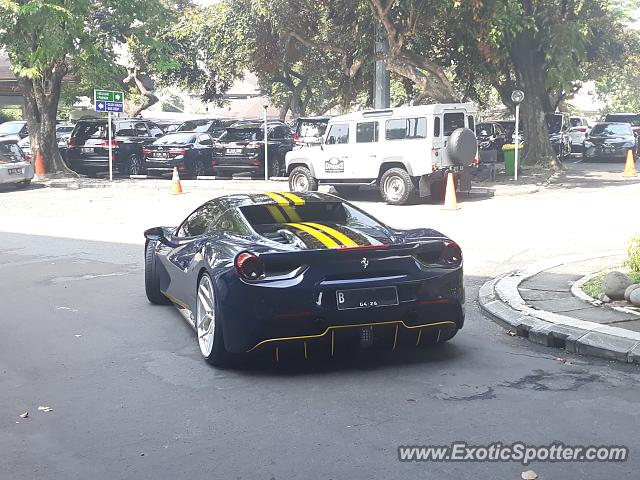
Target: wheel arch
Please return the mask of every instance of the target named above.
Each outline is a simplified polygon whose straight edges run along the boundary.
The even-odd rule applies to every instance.
[[[287,167],[286,174],[290,174],[294,168],[299,167],[304,167],[308,169],[311,173],[312,176],[316,177],[315,171],[313,167],[308,160],[298,159],[296,159],[292,161],[291,162]]]
[[[412,170],[410,166],[404,162],[397,160],[392,161],[387,161],[381,164],[378,175],[378,182],[384,173],[388,170],[392,168],[400,168],[404,170],[411,176],[413,176]]]

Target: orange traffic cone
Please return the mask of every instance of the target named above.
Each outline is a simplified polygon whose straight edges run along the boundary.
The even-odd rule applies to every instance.
[[[169,193],[174,194],[182,194],[183,192],[178,172],[177,167],[174,167],[172,179],[171,192]]]
[[[629,149],[627,154],[626,163],[623,176],[626,177],[635,177],[636,175],[636,171],[633,150]]]
[[[457,204],[453,174],[454,173],[449,172],[447,178],[447,183],[446,188],[445,199],[443,209],[450,210],[456,210],[460,208]]]
[[[35,159],[35,163],[34,167],[36,178],[41,178],[46,174],[43,159],[40,150],[36,151]]]

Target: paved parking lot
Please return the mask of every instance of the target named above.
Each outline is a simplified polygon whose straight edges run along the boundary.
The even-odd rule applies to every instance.
[[[572,355],[508,335],[479,312],[475,302],[478,288],[486,279],[548,256],[623,248],[626,238],[638,233],[638,225],[622,206],[631,204],[640,192],[639,180],[622,180],[619,165],[573,164],[565,178],[536,195],[463,200],[459,211],[448,211],[429,203],[398,207],[383,205],[374,191],[357,193],[352,200],[384,221],[398,227],[433,226],[459,241],[464,251],[468,300],[466,326],[452,342],[433,349],[354,354],[334,361],[319,359],[276,366],[269,362],[254,363],[241,370],[215,370],[201,360],[194,335],[173,308],[148,305],[143,290],[142,230],[153,225],[175,225],[192,209],[210,197],[227,193],[204,182],[184,182],[185,195],[170,196],[168,181],[155,187],[127,180],[114,187],[70,190],[56,188],[0,191],[0,289],[4,292],[0,342],[0,448],[5,478],[273,478],[519,478],[522,471],[532,468],[543,478],[631,478],[640,465],[636,457],[634,431],[627,426],[638,423],[638,367]],[[398,463],[397,445],[445,444],[458,440],[476,444],[519,441],[542,445],[560,440],[568,444],[625,444],[632,449],[630,462],[616,464],[548,463],[523,466],[516,463]],[[38,406],[51,406],[52,412],[38,412]],[[27,420],[18,416],[29,410]]]

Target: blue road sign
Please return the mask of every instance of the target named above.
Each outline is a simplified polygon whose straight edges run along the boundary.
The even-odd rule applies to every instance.
[[[124,110],[122,102],[98,101],[97,101],[95,105],[96,111],[111,112],[123,112]]]

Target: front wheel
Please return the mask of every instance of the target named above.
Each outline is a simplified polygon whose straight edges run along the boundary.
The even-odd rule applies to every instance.
[[[229,359],[229,354],[224,345],[222,324],[216,304],[215,291],[212,280],[208,273],[204,273],[200,279],[197,290],[196,329],[200,351],[205,360],[212,365],[220,366],[228,363]]]
[[[318,191],[318,181],[311,173],[309,169],[305,167],[300,166],[294,168],[289,175],[289,190],[292,192],[301,192]]]
[[[284,166],[279,158],[274,155],[270,156],[268,162],[269,162],[268,175],[270,177],[281,177],[284,173]]]
[[[380,180],[380,191],[382,196],[386,203],[393,205],[402,205],[408,202],[414,192],[415,186],[408,172],[400,168],[392,168],[386,171],[385,171]]]

